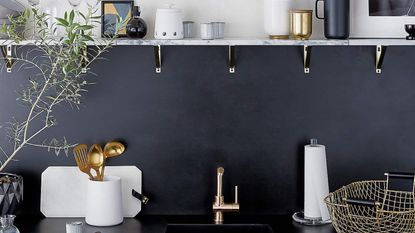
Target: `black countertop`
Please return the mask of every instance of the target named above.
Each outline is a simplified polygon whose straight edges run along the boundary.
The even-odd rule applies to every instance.
[[[85,224],[84,233],[160,233],[164,233],[168,224],[208,224],[212,223],[213,216],[139,216],[135,218],[126,218],[123,223],[117,226],[109,227],[94,227],[86,225]],[[275,233],[336,233],[331,225],[319,226],[303,226],[292,221],[291,216],[242,216],[238,215],[230,216],[225,216],[225,224],[269,224]],[[81,218],[44,218],[40,216],[17,216],[15,225],[17,226],[22,233],[66,233],[65,226],[67,222],[80,221],[85,221]]]

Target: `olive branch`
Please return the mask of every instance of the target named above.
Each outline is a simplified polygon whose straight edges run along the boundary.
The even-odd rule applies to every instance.
[[[6,167],[22,149],[28,146],[45,148],[49,151],[54,151],[57,156],[63,151],[68,156],[69,149],[75,145],[68,142],[64,136],[61,140],[55,138],[47,139],[44,133],[58,123],[53,113],[57,106],[65,106],[73,108],[79,108],[83,93],[87,91],[87,86],[93,84],[86,80],[86,74],[93,74],[90,68],[91,64],[98,60],[103,59],[102,55],[112,47],[116,36],[108,37],[104,40],[97,40],[92,37],[92,31],[97,23],[100,23],[101,15],[96,15],[99,0],[96,5],[89,5],[87,13],[75,11],[66,12],[62,18],[56,18],[56,23],[48,25],[50,15],[41,12],[36,9],[27,10],[16,18],[9,17],[10,24],[1,26],[1,31],[8,34],[10,41],[6,42],[19,45],[18,50],[25,50],[21,53],[15,53],[11,59],[15,63],[13,69],[16,73],[24,69],[31,70],[27,82],[18,93],[17,101],[27,109],[27,115],[21,119],[15,117],[2,128],[6,132],[6,136],[12,144],[12,150],[8,152],[0,145],[0,172]],[[37,38],[24,45],[26,30],[20,30],[32,20],[37,30]],[[2,58],[2,72],[9,58]],[[63,36],[55,36],[58,30],[65,31]],[[116,28],[121,27],[122,23],[117,23]]]

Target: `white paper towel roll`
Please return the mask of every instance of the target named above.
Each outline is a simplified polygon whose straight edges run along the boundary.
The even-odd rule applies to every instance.
[[[317,145],[316,139],[314,143],[305,146],[305,191],[304,210],[304,214],[305,218],[313,218],[311,219],[321,218],[323,221],[331,219],[326,205],[324,202],[324,198],[328,196],[329,192],[328,176],[327,172],[326,151],[324,145]]]

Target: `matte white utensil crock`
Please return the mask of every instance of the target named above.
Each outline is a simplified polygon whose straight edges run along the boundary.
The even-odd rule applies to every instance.
[[[88,180],[87,189],[86,216],[85,220],[87,224],[94,226],[112,226],[117,225],[123,222],[122,198],[121,183],[121,178],[114,176],[106,176],[103,181],[96,181]]]

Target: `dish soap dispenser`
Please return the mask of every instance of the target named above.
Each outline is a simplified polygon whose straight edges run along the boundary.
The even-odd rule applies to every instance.
[[[129,37],[134,38],[138,38],[140,39],[145,37],[147,33],[147,25],[143,19],[141,18],[140,17],[141,12],[140,11],[140,7],[138,6],[134,6],[133,9],[133,16],[126,26],[126,32],[128,36]]]

